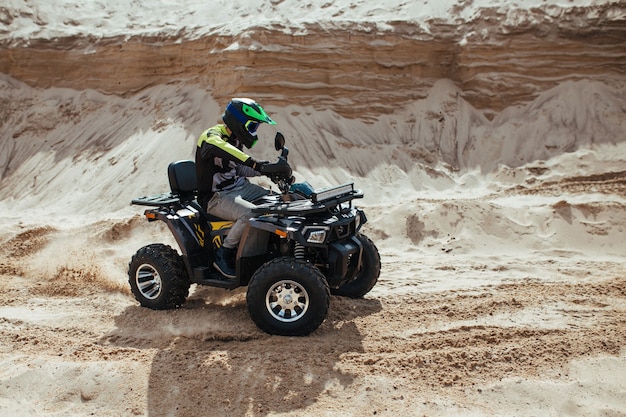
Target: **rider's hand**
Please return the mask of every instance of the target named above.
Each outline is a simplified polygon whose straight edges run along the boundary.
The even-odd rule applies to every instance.
[[[258,171],[262,174],[272,177],[276,177],[276,179],[289,179],[292,175],[292,170],[291,168],[284,158],[280,158],[276,163],[266,163],[258,166]]]
[[[269,161],[255,161],[252,167],[252,168],[258,172],[264,173],[263,172],[263,167],[268,164],[269,164]]]

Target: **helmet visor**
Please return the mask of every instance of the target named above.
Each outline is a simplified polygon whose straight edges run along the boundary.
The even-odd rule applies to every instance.
[[[256,135],[256,132],[260,124],[261,123],[252,120],[248,120],[245,124],[245,127],[248,132],[252,135]]]

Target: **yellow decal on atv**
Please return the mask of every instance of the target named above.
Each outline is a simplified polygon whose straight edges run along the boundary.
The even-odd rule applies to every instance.
[[[234,225],[234,221],[220,221],[216,222],[210,222],[212,231],[220,230],[229,229]],[[222,243],[222,238],[221,234],[216,234],[218,235],[213,236],[212,241],[214,247],[217,248],[221,247]]]
[[[214,230],[220,230],[232,227],[234,225],[234,221],[219,221],[215,222],[211,222],[211,229]]]
[[[204,247],[205,241],[205,233],[200,226],[201,225],[195,224],[194,225],[195,233],[199,243],[201,247]]]

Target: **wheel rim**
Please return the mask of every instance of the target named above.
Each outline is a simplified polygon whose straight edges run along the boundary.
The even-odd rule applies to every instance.
[[[304,287],[295,281],[289,280],[282,280],[271,286],[266,295],[266,306],[269,313],[277,320],[283,322],[293,322],[302,318],[308,309],[310,301],[309,295]]]
[[[156,269],[151,264],[142,264],[137,270],[135,277],[137,287],[143,297],[150,300],[156,299],[161,294],[162,283],[160,275]]]

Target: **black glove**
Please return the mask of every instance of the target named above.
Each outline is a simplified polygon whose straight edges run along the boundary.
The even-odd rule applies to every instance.
[[[284,158],[279,158],[279,161],[275,163],[267,163],[263,164],[258,167],[259,172],[268,176],[275,176],[280,177],[287,178],[291,177],[292,173],[292,169]]]
[[[269,161],[255,161],[252,166],[253,169],[259,172],[263,173],[262,169],[263,166],[269,164]]]

